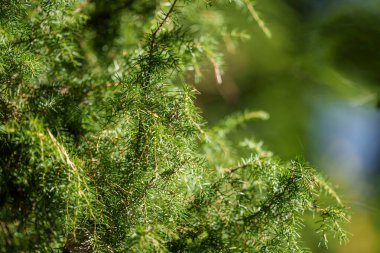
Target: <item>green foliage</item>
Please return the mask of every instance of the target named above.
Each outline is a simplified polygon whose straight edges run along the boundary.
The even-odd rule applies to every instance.
[[[0,80],[1,84],[0,97],[0,252],[50,252],[54,250],[66,252],[299,252],[307,251],[301,241],[301,231],[306,213],[313,213],[323,240],[327,241],[327,234],[332,232],[342,240],[347,240],[340,224],[347,220],[344,206],[328,183],[305,163],[299,161],[283,162],[262,148],[262,143],[246,139],[238,145],[230,140],[230,133],[248,120],[268,117],[266,113],[250,111],[228,118],[212,128],[206,127],[194,102],[196,91],[185,74],[193,73],[196,80],[202,77],[204,68],[211,68],[218,82],[222,82],[224,41],[246,37],[243,32],[228,31],[225,21],[215,6],[195,1],[75,1],[20,1],[4,0],[0,6]],[[233,1],[238,7],[246,6],[265,33],[270,37],[270,32],[249,1]]]

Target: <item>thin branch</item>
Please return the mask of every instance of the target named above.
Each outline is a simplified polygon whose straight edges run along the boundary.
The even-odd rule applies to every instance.
[[[267,27],[265,23],[259,16],[257,12],[250,1],[251,0],[244,0],[244,2],[246,5],[250,13],[254,19],[258,24],[261,29],[265,34],[268,38],[271,38],[272,36],[271,32],[268,27]]]
[[[158,33],[173,12],[176,4],[178,0],[174,0],[169,10],[165,15],[165,16],[158,25],[157,27],[152,34],[152,35],[149,47],[148,56],[148,62],[149,66],[155,64],[152,62],[153,54],[153,50],[155,46]],[[140,157],[142,156],[142,152],[140,151],[141,147],[141,140],[143,137],[144,128],[139,112],[138,116],[139,120],[137,135],[136,138],[135,153],[136,157]],[[149,83],[151,74],[149,71],[145,70],[145,74],[146,78],[142,83],[141,85],[143,89],[145,89]],[[144,75],[144,70],[143,73]]]
[[[166,14],[164,18],[159,24],[156,29],[152,34],[152,37],[150,45],[150,50],[152,50],[156,42],[157,35],[158,33],[166,22],[167,20],[174,10],[174,8],[178,0],[174,0],[174,1],[171,6],[169,10]]]
[[[320,186],[322,188],[331,196],[335,199],[340,206],[344,206],[342,201],[339,196],[333,188],[319,175],[318,175],[314,178]]]
[[[249,164],[244,164],[240,166],[232,168],[224,168],[224,171],[228,173],[233,173],[241,169],[244,169],[245,168],[253,165],[253,163],[247,163]]]

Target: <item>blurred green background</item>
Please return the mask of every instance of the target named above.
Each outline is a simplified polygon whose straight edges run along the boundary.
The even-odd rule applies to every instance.
[[[352,220],[347,228],[351,235],[349,244],[341,246],[332,241],[328,250],[318,247],[312,232],[313,228],[305,228],[306,239],[313,252],[371,253],[380,251],[380,105],[379,101],[380,81],[380,0],[359,0],[257,0],[254,6],[273,34],[269,40],[253,20],[247,21],[247,15],[242,15],[240,10],[229,8],[224,9],[228,25],[250,35],[251,39],[240,43],[227,45],[227,54],[226,67],[222,84],[217,84],[211,67],[208,76],[196,86],[201,93],[197,102],[203,109],[206,120],[211,124],[226,115],[247,109],[266,110],[271,116],[269,121],[253,122],[239,130],[236,139],[248,135],[264,141],[266,147],[280,157],[286,159],[291,159],[299,156],[303,157],[329,177],[339,186],[338,190],[347,204],[351,208]]]

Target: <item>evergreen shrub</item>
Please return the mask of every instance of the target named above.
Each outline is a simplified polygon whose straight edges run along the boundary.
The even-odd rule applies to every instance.
[[[194,102],[197,91],[188,79],[189,72],[197,82],[205,73],[203,68],[212,68],[217,82],[221,83],[224,66],[222,55],[227,43],[235,44],[248,38],[245,33],[236,29],[228,29],[228,21],[219,6],[238,7],[252,25],[258,25],[269,38],[271,33],[249,0],[222,1],[80,0],[2,0],[0,6],[0,252],[306,252],[301,233],[310,213],[318,227],[322,243],[326,244],[329,233],[343,241],[347,239],[341,225],[347,221],[346,209],[328,182],[305,162],[298,160],[286,162],[264,149],[261,143],[247,137],[239,142],[231,139],[230,134],[247,121],[269,117],[262,111],[248,111],[228,117],[214,126],[207,126]]]

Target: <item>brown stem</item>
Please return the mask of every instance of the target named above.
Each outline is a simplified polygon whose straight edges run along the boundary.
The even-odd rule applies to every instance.
[[[176,4],[178,0],[174,0],[174,1],[171,6],[169,10],[166,14],[164,18],[159,24],[156,29],[152,34],[152,37],[150,45],[150,50],[152,50],[156,42],[157,35],[160,30],[167,20],[172,13]]]

